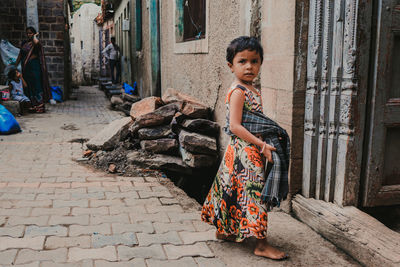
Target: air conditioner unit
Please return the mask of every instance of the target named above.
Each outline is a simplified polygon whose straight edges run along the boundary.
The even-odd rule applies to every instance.
[[[122,22],[122,31],[129,31],[130,29],[130,20],[128,19],[124,19]]]

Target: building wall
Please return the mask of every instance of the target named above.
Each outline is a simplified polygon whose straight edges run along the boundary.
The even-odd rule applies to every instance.
[[[99,28],[94,20],[101,11],[101,7],[91,3],[82,5],[73,15],[71,26],[71,36],[74,40],[71,45],[72,59],[72,74],[73,82],[78,85],[87,84],[91,84],[92,77],[97,77],[100,69],[99,62]]]
[[[66,20],[64,16],[65,2],[64,0],[38,0],[39,29],[37,29],[40,33],[39,38],[44,48],[49,75],[50,85],[53,86],[60,86],[64,87],[64,40],[68,34],[68,30],[65,26]],[[26,39],[26,35],[25,31],[26,27],[26,0],[2,0],[0,7],[0,38],[8,39],[14,46],[20,47],[21,42]]]

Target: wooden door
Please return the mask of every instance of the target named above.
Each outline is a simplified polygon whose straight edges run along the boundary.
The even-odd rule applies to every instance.
[[[366,171],[364,188],[363,205],[367,207],[393,205],[400,204],[400,0],[382,0],[376,2],[374,24],[372,35],[374,39],[372,47],[373,51],[371,59],[370,96],[368,106],[370,109],[367,118],[367,126],[369,122],[367,137],[368,143],[365,164]]]

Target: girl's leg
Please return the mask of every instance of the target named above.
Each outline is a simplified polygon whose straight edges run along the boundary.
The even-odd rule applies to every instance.
[[[262,256],[268,258],[276,260],[282,260],[288,258],[288,255],[285,253],[269,245],[266,239],[257,239],[256,246],[254,250],[254,254],[258,256]]]

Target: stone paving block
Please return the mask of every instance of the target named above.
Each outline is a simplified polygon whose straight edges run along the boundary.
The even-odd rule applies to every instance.
[[[72,200],[77,199],[103,199],[105,198],[105,194],[102,192],[92,192],[90,193],[71,193],[70,197]]]
[[[57,263],[48,261],[42,262],[41,263],[40,267],[93,267],[93,261],[91,260],[85,260],[80,262],[74,263]]]
[[[154,233],[154,229],[151,223],[152,222],[144,222],[140,223],[130,224],[116,223],[112,223],[112,229],[113,233],[118,233],[116,234],[128,232],[133,232],[137,233],[141,232],[146,233]]]
[[[78,200],[54,200],[53,202],[53,206],[54,208],[67,207],[81,207],[83,208],[88,207],[88,200],[82,199]]]
[[[201,216],[201,212],[189,212],[185,213],[179,212],[167,212],[168,216],[171,220],[171,222],[176,222],[188,220],[199,220]]]
[[[38,188],[40,183],[38,182],[33,183],[31,182],[9,182],[7,185],[7,187],[11,187],[24,188]]]
[[[144,177],[145,181],[149,183],[155,182],[159,182],[160,180],[160,179],[156,177],[146,176],[148,177]]]
[[[22,188],[21,191],[21,193],[26,194],[30,193],[37,194],[42,193],[49,194],[53,194],[55,192],[55,188]]]
[[[83,177],[57,177],[56,179],[56,183],[73,182],[84,182],[87,180]]]
[[[112,246],[107,246],[109,247],[99,248],[84,249],[75,247],[69,249],[68,257],[68,261],[72,262],[87,259],[102,259],[110,261],[116,261],[117,259],[116,248]]]
[[[197,263],[196,263],[192,257],[187,257],[177,260],[168,260],[162,261],[164,260],[147,259],[146,262],[148,267],[161,267],[159,266],[166,267],[198,267]]]
[[[18,254],[15,263],[17,264],[28,263],[34,261],[45,261],[43,260],[58,262],[66,262],[67,260],[67,248],[60,248],[58,249],[52,250],[48,250],[36,251],[29,249],[22,249]]]
[[[69,207],[65,207],[63,208],[33,208],[31,215],[32,216],[51,215],[67,215],[70,213],[70,209]]]
[[[179,201],[177,199],[173,198],[159,198],[159,199],[163,206],[164,205],[168,205],[179,204]]]
[[[118,176],[115,178],[119,181],[124,181],[139,182],[144,182],[144,178],[142,177],[130,177],[122,176]]]
[[[124,206],[125,204],[122,200],[118,199],[114,199],[112,200],[90,200],[90,207],[94,207],[109,206]]]
[[[124,223],[129,224],[130,222],[130,220],[128,214],[116,214],[114,215],[90,215],[90,223],[91,225],[95,225],[103,223]]]
[[[139,197],[142,199],[154,197],[173,197],[169,191],[139,191]]]
[[[211,258],[195,257],[194,259],[197,263],[199,267],[210,267],[208,266],[217,267],[225,267],[227,266],[224,262],[217,258]]]
[[[81,225],[89,225],[89,215],[70,216],[66,216],[52,215],[50,218],[48,225],[70,225],[74,224]]]
[[[11,264],[13,263],[18,250],[16,249],[11,249],[4,251],[0,251],[0,264]]]
[[[6,200],[1,200],[0,203],[0,208],[9,209],[7,208],[11,208],[15,205],[14,204],[12,201]]]
[[[0,197],[0,200],[34,200],[35,198],[35,194],[23,194],[7,193],[3,193]],[[10,189],[7,189],[8,193],[10,191]]]
[[[117,186],[113,186],[115,187],[88,187],[87,190],[88,193],[103,192],[113,192],[117,193],[120,192],[119,187]]]
[[[91,246],[91,237],[89,236],[69,237],[65,237],[49,236],[51,237],[47,237],[45,244],[45,249],[53,249],[67,247],[71,247],[90,248]]]
[[[52,200],[35,200],[33,201],[17,201],[14,203],[14,207],[18,208],[25,207],[51,207],[52,205]]]
[[[197,221],[192,221],[193,224],[197,232],[198,231],[203,231],[214,230],[215,232],[216,228],[215,226],[214,226],[199,220],[195,220]]]
[[[71,187],[71,183],[51,183],[45,182],[40,184],[40,188],[69,188]]]
[[[126,206],[110,206],[109,208],[110,210],[110,214],[112,215],[119,214],[123,214],[134,213],[141,214],[146,213],[146,211],[145,207],[141,206],[128,207]]]
[[[112,262],[101,260],[96,260],[95,262],[95,266],[98,267],[146,267],[145,260],[140,258],[139,258],[128,261],[120,262]],[[158,266],[161,267],[163,266]]]
[[[102,181],[102,185],[105,187],[119,186],[123,186],[128,187],[130,186],[133,186],[131,182],[129,181],[118,181],[112,182],[104,181],[103,183]]]
[[[27,207],[26,208],[10,209],[0,209],[0,215],[9,216],[29,216],[31,209],[32,208]]]
[[[0,225],[4,225],[6,222],[6,218],[9,218],[5,216],[0,216]]]
[[[117,251],[118,249],[118,254],[119,260],[130,260],[134,258],[143,258],[162,259],[160,260],[166,259],[163,249],[160,245],[151,245],[153,246],[145,247],[136,247],[118,246]]]
[[[108,246],[123,245],[130,246],[137,245],[138,243],[135,233],[123,233],[125,234],[105,235],[98,234],[96,235],[92,235],[92,245],[94,248],[98,248]]]
[[[119,187],[121,192],[133,192],[144,191],[148,190],[146,191],[151,191],[151,188],[148,186],[144,187],[128,186],[130,187],[123,186],[121,186]],[[137,193],[137,198],[139,198],[139,196]]]
[[[169,205],[165,206],[151,205],[150,206],[146,206],[146,209],[148,213],[166,212],[184,212],[183,208],[179,205]]]
[[[206,257],[214,257],[213,253],[205,243],[197,243],[193,245],[182,245],[178,246],[174,245],[163,245],[164,248],[168,259],[178,259],[182,257],[193,257],[197,256]]]
[[[36,261],[37,262],[33,262],[25,264],[9,265],[3,267],[40,267],[40,262]]]
[[[94,177],[87,177],[85,180],[89,182],[101,182],[106,181],[110,182],[115,181],[115,178],[113,177],[108,177],[96,176]]]
[[[184,231],[179,233],[179,235],[183,241],[184,244],[193,244],[197,242],[206,241],[217,241],[216,237],[215,236],[215,230],[208,230],[210,231],[202,232],[192,232]]]
[[[156,234],[138,233],[137,236],[139,243],[140,246],[148,246],[154,244],[177,244],[175,245],[183,244],[177,232],[172,231],[161,234]]]
[[[24,238],[20,238],[4,237],[0,237],[0,251],[12,248],[28,248],[36,250],[39,250],[43,248],[45,238],[46,237],[42,236],[40,237],[36,237],[30,238],[32,237]]]
[[[185,221],[181,222],[167,223],[158,222],[154,222],[153,224],[154,230],[155,228],[156,233],[163,233],[171,231],[195,231],[195,229],[191,222],[189,221]]]
[[[84,208],[74,207],[72,210],[71,214],[74,215],[91,214],[99,214],[104,215],[109,214],[109,212],[108,207],[89,208]]]
[[[98,225],[83,226],[77,225],[71,225],[69,228],[69,236],[70,236],[91,235],[96,233],[99,234],[107,235],[111,234],[111,225],[109,224],[100,224]]]
[[[78,182],[72,182],[71,184],[71,188],[75,188],[90,187],[101,187],[101,182],[82,182],[84,183]]]
[[[87,193],[87,188],[56,188],[55,190],[55,194],[59,194],[70,193],[68,194],[77,193]]]
[[[46,226],[49,218],[49,216],[43,216],[31,217],[13,216],[8,217],[7,226],[24,225],[29,225]]]
[[[71,194],[67,193],[62,193],[64,194],[38,194],[36,198],[36,200],[56,200],[54,199],[61,200],[69,200],[71,198]]]
[[[149,222],[170,222],[170,221],[166,213],[164,212],[159,212],[157,213],[148,214],[142,213],[130,213],[129,215],[131,219],[132,222],[151,221]]]
[[[41,227],[39,226],[27,226],[25,232],[25,237],[45,236],[67,236],[68,229],[65,227],[58,225],[56,226]]]
[[[0,236],[18,237],[22,237],[24,232],[25,226],[23,225],[18,225],[20,226],[8,227],[0,227]],[[1,222],[0,225],[2,225]]]
[[[128,192],[105,192],[106,199],[112,200],[113,199],[120,199],[125,198],[138,199],[139,197],[138,193],[135,191],[130,191]]]

